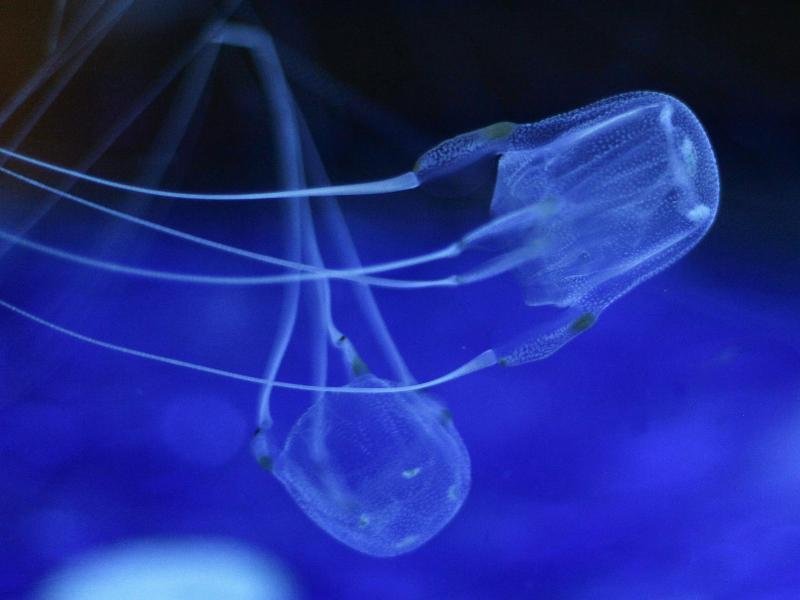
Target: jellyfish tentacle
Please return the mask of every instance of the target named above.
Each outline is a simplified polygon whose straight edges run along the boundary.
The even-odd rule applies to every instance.
[[[331,295],[330,285],[328,279],[317,279],[312,282],[318,298],[319,320],[325,324],[325,330],[328,343],[340,352],[343,360],[345,370],[351,372],[357,364],[363,362],[356,350],[350,338],[341,331],[336,324],[332,314]],[[323,268],[324,264],[320,253],[310,205],[307,201],[303,201],[303,218],[304,252],[309,263]]]
[[[73,181],[83,179],[79,176],[91,168],[116,140],[120,137],[181,73],[208,46],[208,42],[224,24],[227,18],[241,4],[242,0],[229,0],[224,6],[218,9],[218,14],[208,19],[200,31],[187,46],[176,57],[171,60],[145,92],[137,99],[132,108],[119,118],[113,128],[105,135],[103,140],[93,148],[79,164],[75,169],[66,169],[61,173]],[[64,197],[61,190],[54,186],[48,186],[48,191],[53,194]]]
[[[440,287],[454,287],[480,281],[505,272],[530,259],[534,251],[523,249],[511,252],[470,272],[433,279],[414,280],[372,276],[368,273],[378,273],[406,268],[459,256],[466,249],[478,247],[482,241],[510,231],[528,226],[526,221],[538,217],[532,208],[519,209],[516,213],[530,213],[520,218],[521,224],[513,224],[507,215],[501,216],[465,236],[457,242],[427,254],[373,265],[331,269],[250,251],[197,236],[100,205],[76,195],[58,191],[51,187],[0,166],[0,172],[48,192],[54,192],[74,202],[149,229],[193,243],[260,262],[290,269],[297,269],[303,272],[272,275],[234,276],[193,274],[136,267],[90,257],[56,248],[50,245],[34,241],[0,228],[0,239],[56,258],[115,273],[161,280],[187,283],[236,286],[281,284],[296,281],[308,281],[322,279],[343,279],[371,286],[410,290]],[[333,213],[336,209],[329,205],[329,212]]]
[[[121,2],[99,18],[99,22],[91,29],[90,24],[103,5],[102,1],[86,6],[76,19],[74,24],[65,35],[60,52],[51,54],[45,62],[25,83],[22,87],[0,110],[0,129],[29,97],[44,85],[51,76],[59,71],[64,65],[69,65],[58,76],[45,95],[33,110],[25,119],[8,143],[10,149],[15,150],[25,141],[35,126],[99,45],[105,38],[130,5],[130,1]],[[25,230],[31,229],[49,209],[51,205],[47,205],[28,218]],[[76,38],[83,28],[87,28],[86,37],[76,43]],[[0,157],[0,167],[6,164],[8,157]],[[9,248],[0,247],[0,255]]]
[[[160,183],[178,151],[181,143],[184,139],[196,112],[203,92],[207,85],[219,53],[219,47],[213,45],[199,49],[192,59],[184,68],[175,93],[170,99],[169,107],[158,132],[149,143],[149,148],[139,162],[139,172],[136,177],[140,183],[156,185]],[[95,262],[91,257],[82,257],[82,261],[74,261],[87,266],[141,277],[147,275],[146,270],[124,266],[120,269],[114,269],[105,261]],[[122,243],[124,237],[121,224],[115,220],[116,229],[109,228],[101,243],[95,246],[95,252],[102,252]],[[104,151],[121,130],[116,128],[111,138],[103,141],[100,147]],[[52,254],[58,258],[70,260],[69,253]],[[157,273],[155,279],[168,280],[168,274]],[[133,202],[134,206],[146,206],[146,203]],[[94,154],[98,159],[101,154]]]
[[[414,384],[392,386],[381,391],[377,389],[341,386],[320,386],[277,380],[269,382],[264,378],[235,372],[140,350],[84,334],[51,321],[4,300],[0,299],[0,306],[21,317],[55,332],[88,344],[127,355],[218,376],[229,379],[263,386],[268,383],[277,388],[307,392],[368,393],[388,393],[416,391],[434,387],[498,364],[498,356],[494,350],[486,350],[453,370],[441,376]]]
[[[482,280],[513,268],[525,260],[525,251],[517,252],[491,262],[476,272],[430,280],[409,280],[373,277],[366,277],[366,273],[406,267],[451,257],[458,256],[464,249],[476,245],[483,237],[495,237],[515,229],[527,227],[529,221],[542,218],[549,209],[547,202],[541,202],[536,205],[523,208],[514,215],[501,215],[485,226],[480,227],[457,242],[437,251],[416,257],[365,267],[333,270],[317,269],[313,266],[248,252],[234,252],[265,262],[304,271],[304,273],[257,277],[241,277],[231,278],[164,273],[126,267],[116,267],[111,263],[105,263],[90,259],[78,259],[83,263],[124,273],[146,276],[150,274],[159,279],[208,283],[233,284],[261,284],[286,282],[295,279],[336,278],[358,280],[365,284],[403,289],[416,289],[432,287],[450,287]],[[105,211],[123,219],[123,213],[102,207]],[[67,253],[53,253],[63,258],[68,258]],[[145,224],[140,220],[135,220],[136,224]],[[17,177],[26,181],[31,181],[21,176]],[[223,247],[216,245],[217,249],[229,249]],[[94,205],[86,200],[83,204]]]
[[[306,183],[301,140],[298,129],[298,119],[293,100],[271,37],[264,31],[250,27],[230,25],[221,31],[220,38],[224,41],[230,41],[244,45],[252,53],[265,94],[269,99],[273,114],[281,175],[279,181],[285,187],[303,187]],[[302,237],[302,252],[311,264],[321,269],[324,265],[319,251],[308,199],[304,198],[291,205],[292,220],[298,219],[292,238],[295,242]],[[325,324],[331,341],[339,348],[346,360],[360,361],[352,345],[336,326],[331,312],[329,280],[325,279],[316,282],[314,286],[317,292],[318,321]],[[294,302],[290,328],[288,315],[282,315],[278,323],[287,326],[281,328],[281,347],[280,354],[273,349],[266,379],[273,380],[287,346],[297,313],[297,297],[300,285],[298,281],[287,284],[293,293]],[[262,389],[259,412],[259,429],[263,431],[271,426],[271,417],[269,410],[270,385]],[[327,351],[319,346],[313,379],[318,385],[327,380]],[[315,422],[315,451],[318,456],[324,453],[323,437],[324,433],[322,420]],[[291,260],[300,260],[300,248],[292,246]],[[301,228],[302,236],[298,234],[297,228]]]
[[[235,194],[212,194],[188,193],[127,184],[89,175],[82,169],[69,169],[15,151],[13,147],[0,148],[0,155],[69,177],[124,191],[176,199],[205,200],[253,200],[287,198],[308,196],[349,195],[368,195],[390,193],[413,189],[420,185],[415,173],[409,172],[377,181],[326,187],[312,190],[292,190]],[[87,50],[86,57],[99,44],[111,28],[130,6],[134,0],[123,0],[109,10],[100,23],[73,47],[73,43],[79,34],[88,24],[102,3],[93,10],[89,9],[64,38],[62,45],[64,52],[51,55],[45,63],[0,110],[0,126],[4,123],[51,75],[74,57]],[[193,54],[209,42],[244,45],[253,42],[247,38],[250,34],[242,26],[228,24],[227,19],[240,4],[242,0],[231,0],[218,10],[218,14],[196,39]]]
[[[64,19],[64,14],[66,10],[66,0],[56,0],[54,8],[52,12],[50,24],[48,31],[45,48],[47,54],[52,54],[57,50],[58,46]]]
[[[537,256],[537,251],[535,247],[529,247],[526,245],[516,249],[502,254],[485,262],[474,269],[463,274],[456,275],[454,285],[458,286],[471,284],[486,280],[511,271],[518,267],[531,261]]]
[[[397,380],[402,383],[413,383],[415,380],[399,350],[390,332],[372,291],[368,284],[375,285],[367,280],[352,280],[353,287],[360,306]],[[320,206],[335,240],[335,245],[348,269],[362,269],[362,264],[342,211],[336,198],[332,197]],[[303,137],[309,158],[308,163],[318,179],[323,182],[327,180],[324,168],[305,123],[301,122]],[[405,281],[403,287],[408,290],[415,282]],[[421,281],[422,287],[431,287],[431,281]],[[449,246],[458,252],[458,245]],[[394,280],[392,285],[399,284],[401,280]],[[388,283],[385,279],[382,284]]]
[[[300,291],[300,282],[295,281],[287,284],[285,288],[281,305],[277,318],[278,330],[274,338],[264,371],[263,384],[259,394],[258,409],[258,419],[259,427],[263,430],[269,429],[273,423],[270,411],[270,397],[275,384],[275,378],[283,360],[296,324]],[[287,255],[299,260],[301,251],[300,240],[301,223],[300,218],[300,209],[297,204],[293,203],[286,207],[287,214],[285,218],[287,239]],[[293,175],[286,179],[294,179]]]
[[[168,365],[177,366],[226,378],[256,384],[263,385],[266,381],[259,377],[251,376],[170,357],[144,351],[110,342],[84,334],[55,323],[4,300],[0,299],[0,306],[19,316],[53,331],[94,346]]]
[[[272,111],[278,175],[278,180],[283,187],[298,188],[305,186],[305,177],[299,145],[292,131],[292,107],[288,100],[288,93],[279,62],[273,61],[269,52],[264,50],[263,44],[269,44],[267,39],[259,48],[247,47],[254,61],[264,94]],[[278,330],[274,338],[264,371],[265,384],[261,388],[258,404],[258,423],[261,430],[271,429],[270,398],[278,371],[281,365],[296,325],[300,292],[300,281],[294,281],[286,284],[277,322]],[[284,207],[285,213],[286,256],[293,262],[300,262],[302,255],[302,208],[300,203],[294,202]],[[239,30],[228,24],[219,31],[217,39],[229,44],[240,40]]]
[[[36,107],[25,119],[14,135],[7,143],[9,149],[16,150],[23,141],[27,138],[31,131],[73,78],[96,48],[104,39],[105,35],[98,35],[93,42],[87,45],[78,52],[72,61],[64,61],[68,65],[59,75],[52,84],[44,98],[40,101]],[[6,157],[1,157],[0,165],[4,164],[10,159]],[[11,108],[15,104],[12,99],[7,106]],[[16,111],[12,110],[6,118],[10,117]],[[0,120],[0,128],[6,121]],[[108,33],[107,28],[102,34]],[[3,114],[8,113],[4,109]]]
[[[354,280],[352,283],[357,300],[375,337],[387,360],[397,380],[402,383],[411,383],[415,381],[391,334],[369,286],[367,282]],[[359,268],[361,264],[345,221],[334,198],[324,208],[329,223],[333,224],[332,231],[337,241],[337,247],[345,257],[346,263],[354,268]],[[400,283],[399,280],[392,283]]]
[[[200,33],[185,50],[169,62],[153,84],[140,96],[129,110],[119,118],[111,129],[98,144],[89,151],[73,171],[79,172],[88,170],[128,128],[180,73],[206,45],[208,39],[223,23],[225,18],[236,9],[242,0],[230,0],[225,6],[219,9],[219,14],[208,20]],[[80,204],[77,197],[69,195],[68,191],[74,183],[75,179],[65,181],[57,187],[45,185],[37,180],[24,176],[3,166],[6,157],[0,163],[0,172],[50,194],[55,198],[61,197]],[[130,2],[120,3],[120,9],[115,12],[98,27],[100,34],[95,44],[87,46],[87,58],[126,9]],[[26,92],[29,96],[51,74],[46,65],[33,76],[20,93]],[[47,213],[54,203],[54,199],[48,202],[26,221],[25,232],[33,227],[43,215]],[[0,127],[4,121],[17,108],[12,101],[0,115]],[[97,210],[99,206],[87,200],[82,203]],[[90,39],[95,38],[93,33]]]
[[[350,184],[346,184],[311,188],[217,194],[168,190],[117,182],[106,178],[90,175],[81,171],[60,166],[0,146],[0,155],[48,171],[104,187],[127,192],[176,200],[209,201],[247,201],[329,196],[333,195],[350,196],[379,195],[411,190],[419,187],[419,181],[415,173],[410,171],[399,175],[380,180]]]
[[[356,297],[367,320],[398,381],[402,383],[413,383],[415,380],[390,333],[366,278],[360,281],[352,280]],[[336,198],[332,197],[321,206],[335,241],[335,246],[339,251],[347,267],[353,269],[362,269],[362,264],[348,227]],[[308,154],[307,163],[319,181],[324,182],[328,180],[313,141],[304,121],[296,111],[298,128],[302,133],[302,141]],[[354,375],[361,375],[356,365],[363,365],[349,338],[332,330],[336,344],[350,346],[351,350],[345,349],[345,359]],[[324,286],[327,292],[328,309],[330,312],[330,288],[328,280],[324,280]],[[315,238],[312,247],[317,248]]]
[[[122,275],[180,283],[222,286],[250,286],[283,284],[292,282],[317,281],[327,279],[353,279],[372,286],[401,289],[413,289],[451,285],[452,277],[445,280],[408,280],[343,274],[340,270],[323,269],[315,273],[267,275],[245,275],[239,276],[194,274],[190,273],[143,268],[100,259],[60,249],[25,237],[0,228],[0,239],[20,247],[62,260],[92,268]]]
[[[329,344],[339,349],[345,362],[345,368],[348,368],[349,349],[354,355],[354,349],[347,339],[337,328],[333,319],[330,294],[330,286],[328,280],[317,280],[306,284],[313,292],[309,294],[312,325],[311,346],[312,350],[311,367],[312,371],[311,380],[315,385],[326,385],[328,376],[328,348]],[[304,258],[312,264],[322,265],[322,260],[318,247],[308,199],[299,201],[302,218]],[[324,426],[320,417],[313,424],[313,432],[312,455],[315,460],[320,461],[325,458],[324,433]],[[311,404],[317,404],[322,398],[325,392],[314,392]],[[348,345],[346,350],[339,340],[347,340]]]
[[[115,209],[110,208],[77,195],[53,187],[4,167],[0,167],[0,173],[43,191],[55,194],[74,203],[156,232],[215,250],[259,262],[302,272],[289,274],[257,277],[249,279],[245,277],[205,276],[194,277],[190,275],[130,267],[117,263],[84,257],[42,244],[32,242],[28,247],[66,260],[70,260],[110,271],[154,277],[160,279],[202,283],[259,284],[283,283],[297,279],[302,281],[324,278],[361,280],[368,284],[386,287],[413,288],[434,286],[439,285],[434,281],[394,280],[390,278],[369,277],[369,273],[378,273],[412,267],[458,256],[460,252],[458,243],[414,257],[351,269],[320,270],[310,265],[252,251],[212,240],[170,227]],[[9,238],[20,239],[20,236],[6,232]]]
[[[309,266],[245,251],[233,253],[272,264],[302,271],[308,274],[291,274],[248,278],[243,276],[231,278],[166,272],[127,266],[78,255],[34,242],[23,243],[20,235],[3,232],[0,236],[9,241],[16,241],[27,248],[81,264],[118,273],[167,280],[198,283],[239,285],[281,283],[290,281],[295,277],[311,279],[332,277],[346,279],[357,279],[368,285],[406,289],[415,289],[457,285],[456,277],[447,277],[436,280],[407,280],[366,276],[371,272],[379,273],[388,270],[400,269],[456,256],[461,252],[460,243],[452,244],[439,250],[413,257],[376,265],[334,271],[326,270],[318,271]],[[88,167],[141,112],[174,76],[185,62],[185,58],[180,58],[153,89],[139,104],[106,141],[82,163]],[[1,168],[1,172],[52,194],[56,194],[88,207],[98,209],[118,218],[124,218],[125,213],[104,207],[17,173],[11,169]],[[242,30],[235,31],[229,24],[222,28],[218,20],[208,26],[207,31],[214,32],[216,27],[220,31],[199,36],[201,40],[208,38],[218,41],[233,31],[238,35]],[[129,215],[126,220],[144,226],[146,221]],[[225,244],[206,244],[218,250],[233,250]],[[150,228],[172,235],[175,230],[157,226]],[[188,241],[202,243],[197,236],[179,236]],[[71,176],[84,175],[80,170],[62,170]],[[199,50],[194,46],[188,53],[190,57]],[[21,156],[12,152],[6,155]],[[226,44],[236,40],[228,39]]]

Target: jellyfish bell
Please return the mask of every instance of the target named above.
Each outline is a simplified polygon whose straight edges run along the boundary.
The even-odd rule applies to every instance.
[[[536,328],[525,340],[504,345],[499,354],[507,365],[543,358],[589,327],[610,303],[686,254],[704,236],[714,220],[719,200],[719,178],[713,151],[705,131],[687,106],[671,96],[653,92],[638,92],[611,97],[588,106],[532,124],[518,125],[503,123],[458,136],[432,149],[418,161],[417,173],[421,183],[451,169],[463,168],[490,153],[498,156],[496,181],[491,201],[492,221],[463,238],[464,247],[503,249],[500,256],[463,280],[478,280],[496,272],[513,271],[523,289],[525,303],[531,306],[553,306],[566,309],[561,319]]]
[[[304,512],[318,525],[335,538],[354,549],[373,556],[393,556],[414,550],[438,533],[461,508],[470,488],[470,461],[468,453],[446,409],[420,392],[383,394],[357,394],[331,393],[321,396],[294,424],[282,449],[271,463],[272,471]],[[389,388],[392,384],[369,373],[354,379],[349,386],[364,388]]]
[[[537,124],[517,128],[499,162],[497,183],[492,200],[492,214],[501,215],[526,206],[545,204],[551,209],[545,218],[532,223],[529,233],[534,241],[542,240],[536,259],[523,270],[528,303],[569,306],[588,296],[608,296],[610,292],[597,293],[599,288],[615,277],[630,280],[611,287],[626,289],[675,261],[697,243],[709,228],[717,210],[719,187],[716,164],[707,136],[692,113],[682,102],[663,94],[643,93],[618,96]],[[567,130],[555,137],[551,132],[558,124]]]

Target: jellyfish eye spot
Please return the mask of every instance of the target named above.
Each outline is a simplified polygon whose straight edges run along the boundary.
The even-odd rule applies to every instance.
[[[263,455],[258,458],[258,463],[265,471],[272,472],[274,464],[273,458],[268,455]]]
[[[416,468],[407,469],[402,472],[402,477],[406,479],[411,479],[415,477],[421,472],[421,468],[419,467],[414,467]]]
[[[505,121],[495,123],[484,128],[481,132],[484,138],[488,140],[497,140],[505,138],[512,133],[516,125],[516,123]]]
[[[596,316],[593,314],[588,312],[583,314],[573,321],[569,328],[571,332],[576,333],[580,333],[585,331],[595,324],[596,320]]]

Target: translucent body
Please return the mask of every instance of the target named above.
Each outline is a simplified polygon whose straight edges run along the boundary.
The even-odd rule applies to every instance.
[[[352,394],[330,393],[324,395],[305,412],[292,428],[283,450],[274,461],[274,473],[305,513],[324,530],[352,548],[374,556],[392,556],[414,550],[438,533],[460,509],[470,488],[470,460],[467,451],[446,410],[420,393],[372,394]],[[351,384],[358,387],[388,387],[388,383],[371,375],[363,375]]]
[[[701,239],[714,220],[718,205],[719,183],[716,162],[707,136],[692,112],[680,100],[654,92],[639,92],[612,97],[574,111],[531,124],[517,125],[502,123],[449,140],[424,154],[416,169],[422,182],[450,169],[459,169],[490,154],[499,155],[491,212],[498,219],[472,242],[494,240],[508,249],[507,262],[512,265],[523,288],[525,302],[531,306],[550,305],[566,309],[562,319],[534,329],[522,339],[497,350],[505,364],[517,364],[545,357],[591,325],[611,302],[681,257]]]

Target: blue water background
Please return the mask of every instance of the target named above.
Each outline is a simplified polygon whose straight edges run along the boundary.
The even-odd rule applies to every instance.
[[[800,237],[797,81],[791,79],[790,25],[799,16],[734,4],[723,16],[707,5],[682,2],[656,12],[612,10],[580,3],[501,9],[488,2],[457,9],[447,3],[360,7],[317,3],[304,12],[280,3],[248,13],[269,23],[276,37],[367,100],[336,96],[356,114],[318,109],[322,101],[300,88],[297,92],[333,181],[355,181],[405,170],[429,143],[499,120],[531,121],[628,89],[655,89],[676,95],[693,108],[707,129],[719,159],[722,187],[719,218],[707,237],[688,257],[613,304],[591,330],[545,361],[512,369],[495,368],[443,386],[434,395],[450,407],[473,460],[473,488],[463,510],[443,532],[414,554],[388,560],[359,555],[330,538],[303,515],[276,481],[257,467],[248,450],[257,400],[253,387],[117,356],[52,334],[9,314],[0,315],[0,596],[25,597],[47,575],[85,552],[133,538],[196,535],[237,539],[283,560],[306,598],[794,598],[800,591],[800,325]],[[256,373],[263,361],[275,307],[257,293],[166,291],[161,284],[114,285],[40,258],[19,254],[0,280],[1,295],[107,339]],[[491,309],[514,283],[506,281],[470,291],[469,296],[378,294],[398,343],[421,378],[448,370],[491,341],[493,332],[520,328],[519,313]],[[393,206],[344,201],[363,256],[376,260],[443,243],[481,218],[479,201],[413,194],[396,196]],[[62,206],[40,229],[42,236],[85,251],[103,246],[113,255],[166,266],[203,265],[206,258],[154,237],[134,238],[95,217]],[[179,209],[165,218],[231,240],[258,241],[260,218],[274,226],[274,215],[243,209]],[[17,62],[2,60],[4,96],[38,60],[32,37],[41,7],[9,10],[1,47],[16,47]],[[82,145],[75,128],[50,126],[29,147],[65,159]],[[190,182],[199,189],[230,186],[230,172],[210,169]],[[279,393],[274,400],[286,421],[308,398]],[[309,376],[298,348],[281,376],[298,382]],[[208,110],[218,115],[227,100],[249,105],[251,96],[219,93]],[[158,26],[192,29],[178,18],[187,7],[177,3]],[[111,175],[130,172],[119,151],[107,165]],[[142,8],[131,28],[154,22]],[[463,296],[468,320],[450,304]],[[87,83],[73,92],[75,100],[93,92]],[[83,109],[61,106],[51,120]],[[236,270],[240,265],[220,259],[214,267]],[[113,73],[112,52],[101,65]],[[3,182],[5,193],[25,193]],[[128,144],[148,135],[144,127]]]

